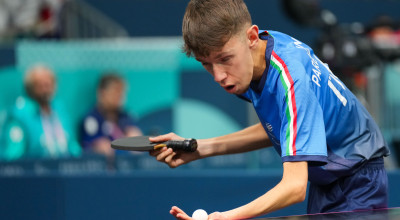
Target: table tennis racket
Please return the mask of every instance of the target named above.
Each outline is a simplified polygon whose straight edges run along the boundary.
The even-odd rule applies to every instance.
[[[172,148],[175,151],[180,150],[188,152],[192,152],[196,151],[197,147],[197,143],[196,139],[175,140],[171,140],[164,142],[150,142],[149,139],[150,136],[138,136],[134,137],[130,137],[117,139],[111,142],[111,147],[115,149],[121,150],[136,151],[148,151],[158,149],[164,147]]]

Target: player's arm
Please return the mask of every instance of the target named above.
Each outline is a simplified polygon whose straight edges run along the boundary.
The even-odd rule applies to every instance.
[[[273,146],[261,123],[251,126],[237,132],[226,135],[208,139],[199,140],[199,147],[201,147],[200,157],[205,157],[228,154],[241,153],[251,151],[270,146]]]
[[[214,213],[219,215],[222,214],[227,219],[238,219],[251,218],[269,213],[296,203],[304,201],[306,195],[308,176],[308,167],[307,162],[285,162],[283,165],[283,176],[281,181],[273,188],[263,195],[249,203],[245,205],[232,210],[221,213]],[[211,217],[215,214],[211,214],[210,217]]]

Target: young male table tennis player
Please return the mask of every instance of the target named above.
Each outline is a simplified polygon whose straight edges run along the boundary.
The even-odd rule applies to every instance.
[[[266,214],[304,200],[306,196],[307,182],[310,180],[308,208],[308,213],[321,213],[326,212],[382,208],[387,207],[387,177],[382,158],[388,155],[389,151],[378,127],[368,112],[345,86],[313,52],[311,48],[294,38],[279,32],[259,30],[257,26],[252,24],[251,17],[244,2],[240,0],[191,0],[187,6],[183,21],[183,29],[184,49],[188,56],[194,56],[226,91],[252,102],[261,122],[233,134],[198,141],[198,149],[195,153],[174,152],[170,149],[153,150],[150,154],[171,167],[176,167],[194,160],[218,155],[247,152],[272,145],[281,156],[283,164],[283,176],[281,182],[267,192],[246,205],[224,212],[216,212],[209,215],[209,219],[238,219],[249,218]],[[155,142],[183,138],[171,133],[151,139]],[[191,219],[180,209],[174,206],[170,212],[178,219]]]

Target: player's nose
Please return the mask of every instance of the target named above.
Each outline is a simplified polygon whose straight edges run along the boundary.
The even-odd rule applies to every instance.
[[[219,83],[221,83],[227,76],[226,72],[221,68],[216,65],[214,65],[213,68],[213,72],[214,80]]]

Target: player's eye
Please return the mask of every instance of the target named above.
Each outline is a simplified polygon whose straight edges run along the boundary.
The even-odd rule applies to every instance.
[[[204,62],[200,63],[205,67],[209,66],[209,63]]]
[[[220,62],[221,61],[223,63],[225,63],[231,60],[232,56],[228,56],[221,58]]]

